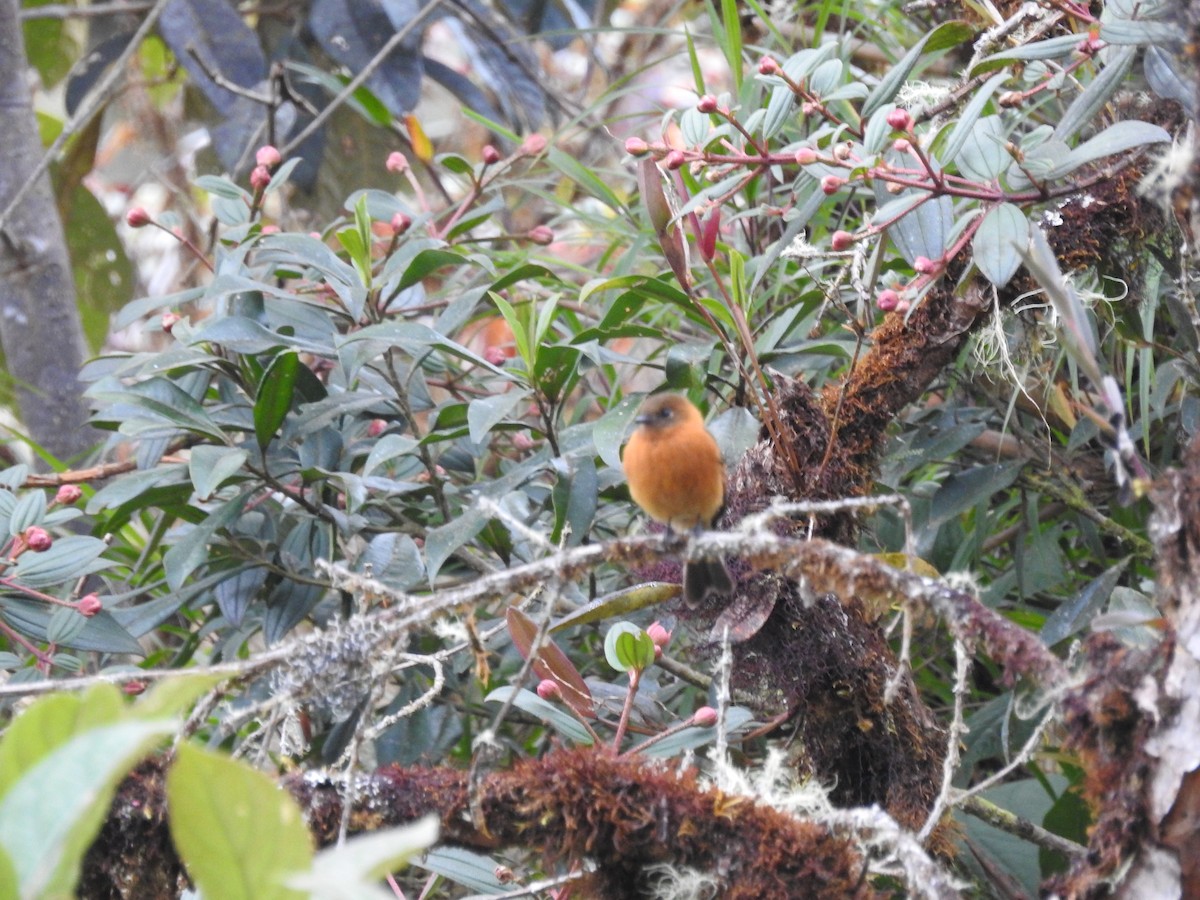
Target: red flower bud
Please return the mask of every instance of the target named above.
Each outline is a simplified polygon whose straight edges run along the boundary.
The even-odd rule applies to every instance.
[[[909,112],[902,108],[897,108],[892,110],[887,114],[886,119],[887,122],[894,130],[907,131],[911,129],[913,122],[912,118]]]
[[[132,680],[125,682],[122,686],[122,691],[129,696],[136,696],[142,694],[146,688],[146,682],[141,680]]]
[[[885,289],[878,294],[876,301],[878,307],[885,312],[895,310],[899,301],[899,295],[895,290],[889,289]]]
[[[393,217],[391,221],[391,226],[395,235],[401,235],[407,232],[411,226],[413,220],[409,216],[401,212],[397,212]]]
[[[126,218],[127,225],[132,228],[141,228],[152,223],[152,220],[148,212],[143,207],[134,207],[127,211]]]
[[[636,157],[644,156],[649,152],[650,148],[646,141],[638,137],[629,137],[625,143],[625,151],[629,154]]]
[[[377,438],[387,429],[388,423],[385,419],[377,418],[370,421],[368,425],[367,434],[369,438]]]
[[[668,630],[659,622],[655,621],[645,630],[648,635],[657,648],[665,648],[671,639],[672,633]]]
[[[501,155],[499,151],[494,146],[489,144],[484,146],[481,154],[483,162],[487,165],[493,165],[500,161]]]
[[[674,149],[667,153],[664,161],[667,168],[671,170],[676,170],[682,167],[686,162],[686,157],[682,150]]]
[[[696,710],[692,717],[692,724],[699,727],[712,727],[717,723],[718,717],[717,710],[707,705]]]
[[[541,134],[534,133],[527,136],[524,140],[520,148],[521,155],[533,156],[539,154],[545,150],[547,146],[547,139]]]
[[[256,192],[264,190],[270,183],[271,179],[271,175],[268,168],[260,165],[255,167],[250,174],[250,183]]]
[[[921,274],[932,274],[938,271],[940,267],[939,263],[924,256],[917,256],[913,262],[913,267],[915,271]]]
[[[65,484],[59,487],[55,497],[55,502],[61,505],[72,505],[80,500],[82,496],[82,491],[79,486],[72,484]]]
[[[76,606],[79,612],[84,616],[89,618],[95,615],[103,609],[103,604],[96,593],[89,593],[83,597],[77,602]]]
[[[489,363],[495,366],[500,366],[504,364],[508,357],[503,348],[496,346],[491,346],[486,348],[483,354],[485,360]]]
[[[545,225],[538,225],[531,229],[527,234],[527,238],[533,243],[544,246],[550,244],[554,239],[554,234],[551,228]]]
[[[31,526],[25,530],[22,537],[27,547],[34,552],[43,552],[49,549],[53,545],[53,540],[50,534],[43,528],[36,526]]]
[[[561,689],[557,682],[551,679],[543,679],[538,684],[536,688],[537,695],[542,699],[550,702],[561,700],[562,696]]]
[[[821,189],[827,195],[832,195],[837,193],[846,182],[843,178],[833,175],[827,175],[821,179]]]
[[[183,318],[178,314],[172,311],[163,312],[161,319],[161,326],[164,332],[171,333],[175,325]]]
[[[702,113],[711,113],[716,112],[718,105],[716,97],[709,95],[705,95],[699,98],[697,105],[697,110]]]
[[[513,434],[512,439],[512,443],[514,448],[520,451],[526,451],[535,447],[535,441],[527,434],[523,432],[518,432]]]
[[[773,58],[769,56],[765,56],[758,62],[758,72],[762,75],[770,75],[778,73],[780,69],[778,62]]]
[[[256,155],[256,164],[270,169],[279,165],[282,161],[282,157],[279,150],[273,146],[269,145],[264,145],[257,150]]]
[[[395,174],[401,173],[408,169],[409,165],[406,156],[397,150],[388,155],[385,166],[388,172]]]
[[[843,251],[849,249],[853,244],[855,240],[852,234],[843,230],[838,230],[832,235],[831,244],[832,248],[836,251]]]

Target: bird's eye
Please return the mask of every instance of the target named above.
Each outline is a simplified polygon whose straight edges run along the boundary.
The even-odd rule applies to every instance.
[[[664,408],[659,411],[659,417],[662,419],[669,419],[672,415],[672,410],[669,408]]]

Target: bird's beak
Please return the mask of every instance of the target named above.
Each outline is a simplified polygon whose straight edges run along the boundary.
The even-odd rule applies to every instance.
[[[639,415],[633,420],[635,424],[640,425],[644,425],[649,424],[653,420],[653,416],[649,415]]]

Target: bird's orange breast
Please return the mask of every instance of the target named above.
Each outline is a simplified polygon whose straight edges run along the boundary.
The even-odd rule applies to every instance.
[[[624,456],[624,466],[632,497],[653,519],[681,529],[711,525],[722,505],[724,496],[725,470],[716,442],[701,423],[684,423],[661,429],[638,428],[627,443]]]

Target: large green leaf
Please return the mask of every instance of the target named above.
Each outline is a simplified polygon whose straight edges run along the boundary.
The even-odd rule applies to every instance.
[[[265,449],[269,445],[293,404],[294,391],[301,362],[297,353],[293,351],[286,351],[276,356],[264,373],[260,383],[253,410],[255,433],[260,448]]]
[[[207,897],[229,900],[303,900],[305,893],[284,886],[287,878],[310,869],[313,855],[312,840],[295,800],[264,774],[239,761],[183,743],[166,780],[170,830],[173,841],[192,878]]]

